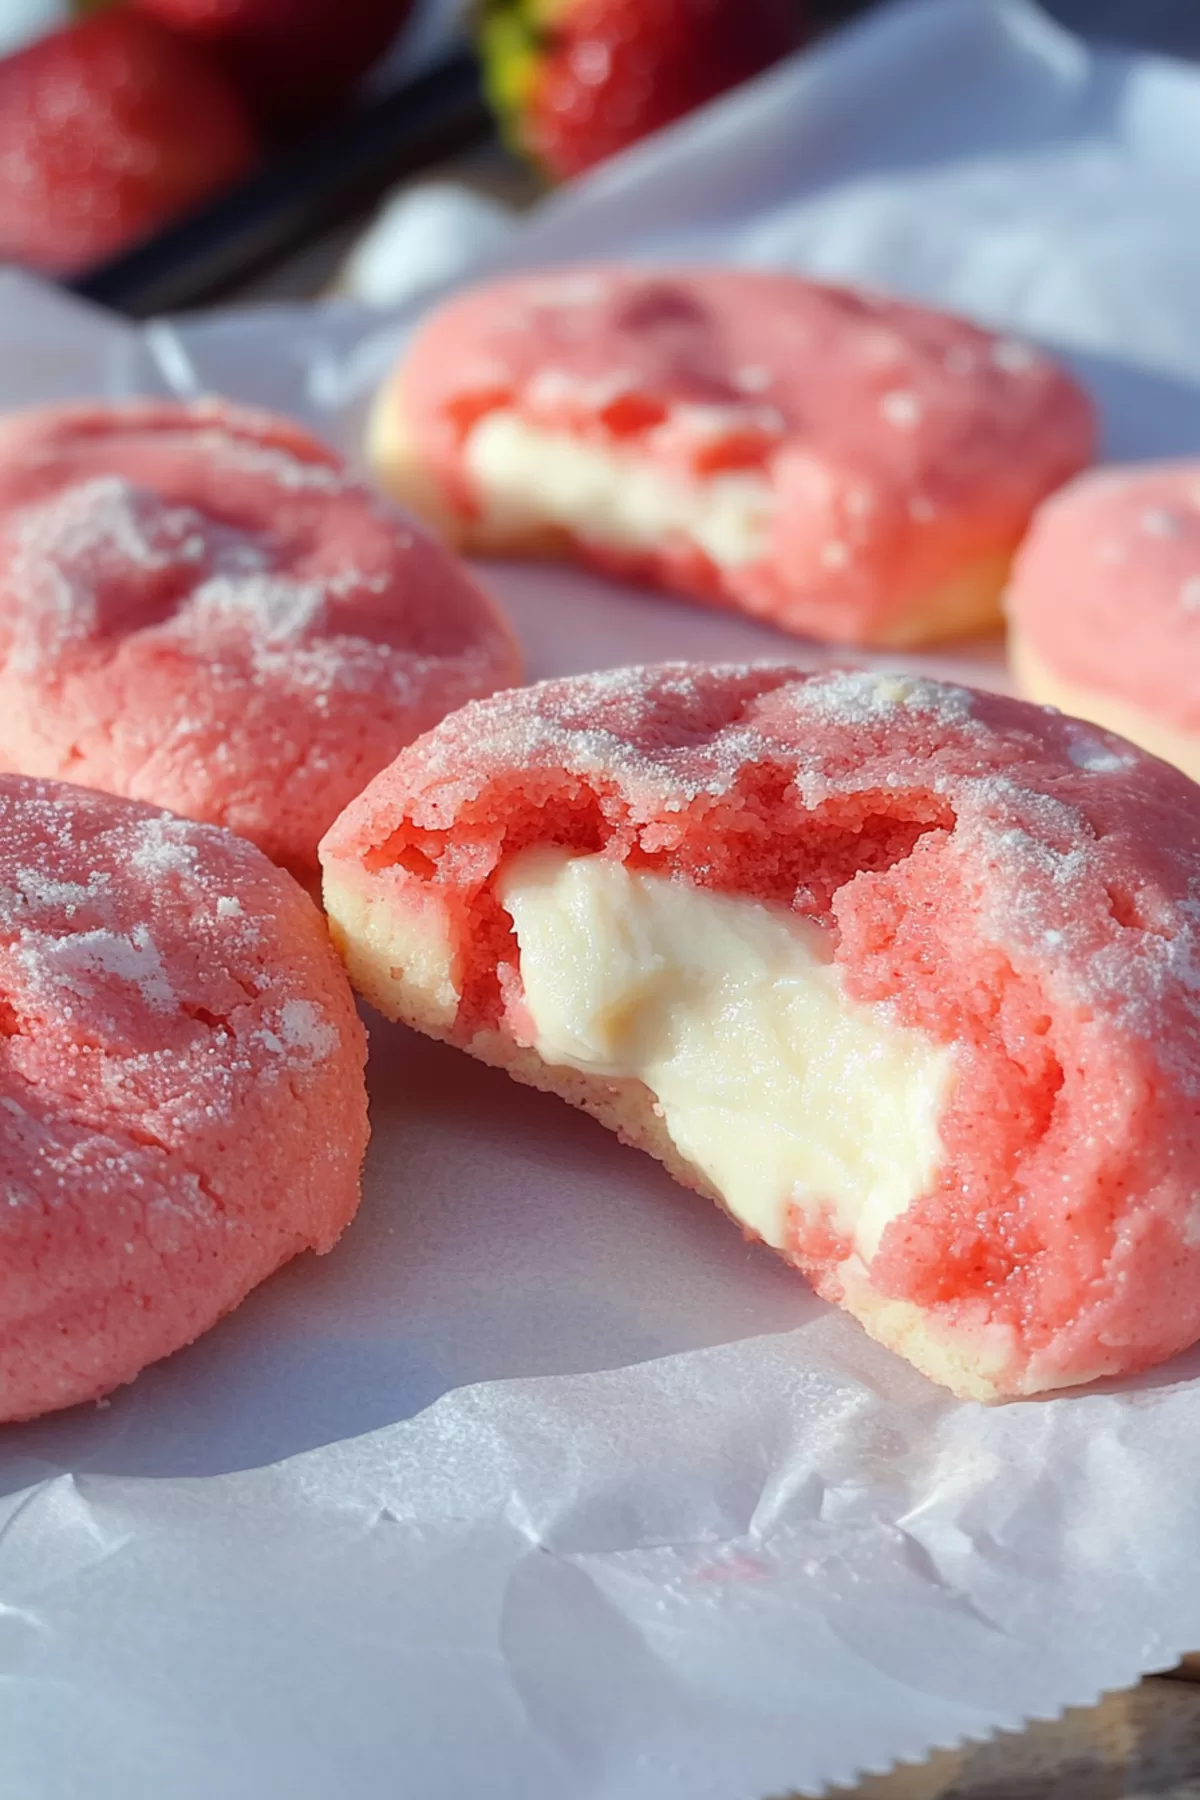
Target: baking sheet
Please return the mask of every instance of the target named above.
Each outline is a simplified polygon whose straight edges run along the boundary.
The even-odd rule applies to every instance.
[[[1192,1447],[1200,1430],[1200,1353],[1115,1389],[992,1410],[954,1402],[814,1299],[795,1276],[591,1122],[444,1049],[377,1023],[371,1072],[374,1132],[362,1216],[333,1256],[292,1265],[210,1335],[98,1407],[0,1433],[0,1791],[7,1800],[378,1800],[738,1800],[802,1790],[1082,1701],[1200,1645],[1200,1492]],[[497,265],[600,253],[719,256],[873,280],[1031,333],[1067,352],[1102,401],[1109,450],[1134,456],[1200,447],[1200,76],[1167,64],[1088,54],[1019,0],[929,0],[895,8],[611,166],[531,219]],[[0,405],[73,394],[215,389],[296,411],[352,447],[365,393],[410,325],[341,306],[228,315],[135,334],[17,277],[0,275]],[[665,655],[811,655],[764,628],[550,570],[488,571],[519,622],[534,675]],[[996,648],[918,659],[916,666],[1003,683]]]

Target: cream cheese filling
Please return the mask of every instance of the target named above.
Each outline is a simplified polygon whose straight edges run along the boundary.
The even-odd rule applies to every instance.
[[[510,408],[490,411],[469,433],[464,446],[465,463],[490,521],[511,532],[549,527],[561,527],[588,541],[632,551],[651,551],[677,533],[696,544],[720,567],[731,568],[763,559],[769,548],[776,499],[770,481],[755,472],[735,471],[689,480],[633,450],[614,450],[565,431],[534,425]]]
[[[887,1225],[932,1185],[941,1155],[939,1124],[952,1071],[954,1052],[895,1020],[886,1006],[849,998],[823,929],[782,908],[697,888],[662,875],[629,869],[606,857],[537,846],[517,855],[501,873],[497,891],[516,928],[525,1004],[542,1060],[606,1077],[637,1078],[653,1093],[677,1150],[709,1179],[737,1220],[777,1249],[785,1245],[792,1206],[825,1216],[869,1263]]]

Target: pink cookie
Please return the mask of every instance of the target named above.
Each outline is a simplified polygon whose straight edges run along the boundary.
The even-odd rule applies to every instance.
[[[1041,508],[1016,561],[1007,598],[1012,666],[1022,693],[1108,727],[1200,779],[1200,462],[1180,462],[1100,471],[1077,480]]]
[[[316,873],[316,842],[340,809],[401,747],[458,705],[517,679],[515,641],[495,608],[453,559],[352,478],[330,451],[286,420],[209,403],[60,407],[0,422],[0,767],[112,791],[230,827],[306,878]]]
[[[909,677],[676,664],[547,683],[469,706],[402,754],[345,813],[322,843],[327,908],[355,984],[382,1010],[584,1107],[769,1242],[880,1340],[962,1395],[994,1400],[1152,1365],[1200,1338],[1200,788],[1117,738],[1024,703]]]
[[[1091,459],[1092,410],[1078,387],[1039,352],[938,312],[785,276],[729,270],[652,271],[612,266],[507,280],[452,299],[424,327],[377,401],[368,448],[382,484],[431,518],[455,544],[483,554],[577,556],[602,568],[757,615],[787,630],[834,641],[900,646],[995,626],[1006,568],[1037,501]]]
[[[123,800],[55,783],[0,775],[0,1160],[6,1204],[0,1210],[0,1420],[25,1418],[102,1395],[209,1328],[277,1268],[304,1249],[329,1250],[356,1211],[367,1130],[364,1033],[318,910],[293,880],[243,839]]]

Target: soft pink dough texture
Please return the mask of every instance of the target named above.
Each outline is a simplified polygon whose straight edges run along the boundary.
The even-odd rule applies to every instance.
[[[302,875],[314,873],[317,840],[342,807],[403,746],[453,708],[517,678],[515,642],[496,609],[453,557],[344,469],[334,454],[290,422],[215,402],[54,407],[0,421],[0,767],[127,795],[236,830]]]
[[[1154,717],[1192,730],[1200,728],[1200,460],[1100,470],[1076,480],[1042,506],[1016,560],[1006,605],[1013,624],[1051,673],[1151,711]]]
[[[233,834],[100,793],[27,778],[0,775],[0,1406],[0,1420],[20,1419],[103,1395],[209,1328],[278,1267],[303,1250],[329,1250],[356,1211],[367,1129],[364,1032],[320,913],[291,877]]]
[[[850,993],[890,1004],[901,1021],[954,1048],[954,1075],[940,1123],[942,1159],[934,1186],[888,1225],[868,1273],[877,1297],[909,1301],[963,1342],[976,1332],[1009,1345],[995,1385],[1012,1394],[1138,1369],[1166,1358],[1200,1338],[1200,787],[1120,739],[1044,708],[936,682],[864,674],[678,664],[556,681],[470,705],[406,751],[347,810],[321,846],[327,876],[410,919],[435,920],[447,934],[461,1000],[449,1036],[467,1048],[480,1032],[523,1039],[519,949],[493,884],[504,859],[532,842],[602,853],[712,889],[786,904],[830,928]],[[797,1213],[789,1255],[828,1299],[841,1300],[850,1247],[822,1223]]]
[[[469,516],[480,500],[462,458],[465,435],[489,411],[511,406],[536,425],[569,430],[691,477],[737,471],[766,473],[779,499],[769,556],[741,567],[718,569],[697,547],[677,538],[644,558],[581,539],[574,546],[584,559],[826,639],[851,642],[921,635],[913,620],[932,593],[985,558],[1009,556],[1038,501],[1092,459],[1095,430],[1090,403],[1075,382],[1035,349],[931,309],[788,276],[733,270],[594,267],[503,280],[476,288],[444,304],[418,332],[399,369],[397,396],[419,457],[460,511]]]

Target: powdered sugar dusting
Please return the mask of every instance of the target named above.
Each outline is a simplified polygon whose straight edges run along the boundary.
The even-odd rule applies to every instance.
[[[306,1000],[289,1000],[280,1010],[280,1034],[284,1042],[291,1048],[302,1051],[315,1059],[321,1059],[331,1054],[336,1045],[337,1035],[328,1022],[321,1007],[314,1002]]]
[[[266,645],[274,646],[297,641],[323,628],[326,616],[326,590],[323,584],[263,573],[237,579],[221,575],[206,582],[196,590],[190,603],[198,621],[238,623]]]
[[[894,717],[898,709],[915,714],[922,714],[944,726],[960,726],[972,716],[973,695],[968,689],[919,677],[882,674],[871,671],[838,671],[816,675],[797,690],[797,704],[806,712],[813,711],[841,724],[865,724]]]
[[[183,821],[163,815],[142,820],[137,835],[137,840],[130,858],[130,864],[140,875],[159,880],[171,875],[194,876],[197,870],[198,860],[194,829]]]
[[[264,538],[223,524],[190,507],[165,505],[157,494],[114,475],[78,482],[46,501],[17,511],[10,529],[13,545],[3,589],[2,615],[12,634],[11,661],[29,673],[54,665],[68,649],[107,644],[125,631],[149,628],[187,609],[190,594],[207,579],[243,580],[266,568],[270,554]]]
[[[216,459],[232,462],[248,474],[267,479],[283,492],[292,494],[310,492],[336,496],[356,485],[354,477],[338,464],[301,456],[284,445],[241,433],[231,434],[222,423],[213,429],[196,433],[194,441]],[[265,422],[270,428],[275,422],[264,417]]]
[[[15,870],[14,885],[26,905],[45,911],[61,911],[69,920],[81,909],[91,906],[108,896],[112,887],[111,877],[104,871],[94,870],[86,883],[60,880],[36,868],[25,867]]]
[[[749,765],[777,757],[775,714],[769,729],[760,727],[761,710],[783,686],[793,719],[818,733],[832,726],[844,732],[865,725],[882,730],[906,720],[908,730],[935,726],[971,731],[974,698],[968,690],[915,678],[862,671],[835,671],[798,680],[793,670],[765,665],[703,667],[670,663],[655,668],[617,669],[513,692],[465,709],[424,740],[421,761],[437,798],[425,822],[445,818],[447,806],[485,784],[499,754],[507,766],[538,767],[562,761],[590,779],[618,776],[667,811],[685,806],[702,793],[721,797],[736,787]],[[710,717],[709,696],[743,688],[752,696],[742,717],[718,730],[708,726],[697,736],[684,724],[678,750],[664,743],[658,755],[639,748],[641,721],[660,706],[667,715]],[[793,750],[798,776],[813,803],[821,781],[819,756]]]
[[[299,999],[286,1001],[269,1024],[265,1024],[259,1034],[260,1041],[270,1053],[303,1063],[319,1062],[331,1056],[338,1045],[338,1037],[321,1007],[315,1002]]]
[[[898,429],[912,431],[919,425],[924,413],[924,407],[919,395],[911,390],[896,389],[887,392],[880,398],[879,409],[882,417],[890,424]]]
[[[101,607],[103,592],[117,579],[148,579],[179,567],[195,570],[206,558],[204,520],[189,507],[164,507],[157,497],[117,476],[103,476],[70,487],[48,501],[19,511],[10,526],[13,543],[8,573],[6,614],[13,637],[11,655],[18,666],[31,671],[45,660],[60,655],[65,644],[88,639],[106,626]]]
[[[114,981],[134,987],[145,1006],[162,1013],[176,1009],[178,1001],[157,946],[146,924],[137,924],[127,933],[97,929],[58,939],[23,932],[15,953],[34,984],[65,990],[85,999],[95,998],[100,987]]]
[[[18,524],[18,540],[25,551],[67,564],[82,562],[98,554],[147,568],[161,567],[166,561],[200,562],[204,556],[203,519],[192,507],[163,505],[158,497],[117,475],[104,475],[68,487],[45,505],[32,507]]]
[[[1130,768],[1137,762],[1136,753],[1128,749],[1120,749],[1116,743],[1083,726],[1073,725],[1067,740],[1067,753],[1072,763],[1079,768],[1098,773],[1113,773]]]

